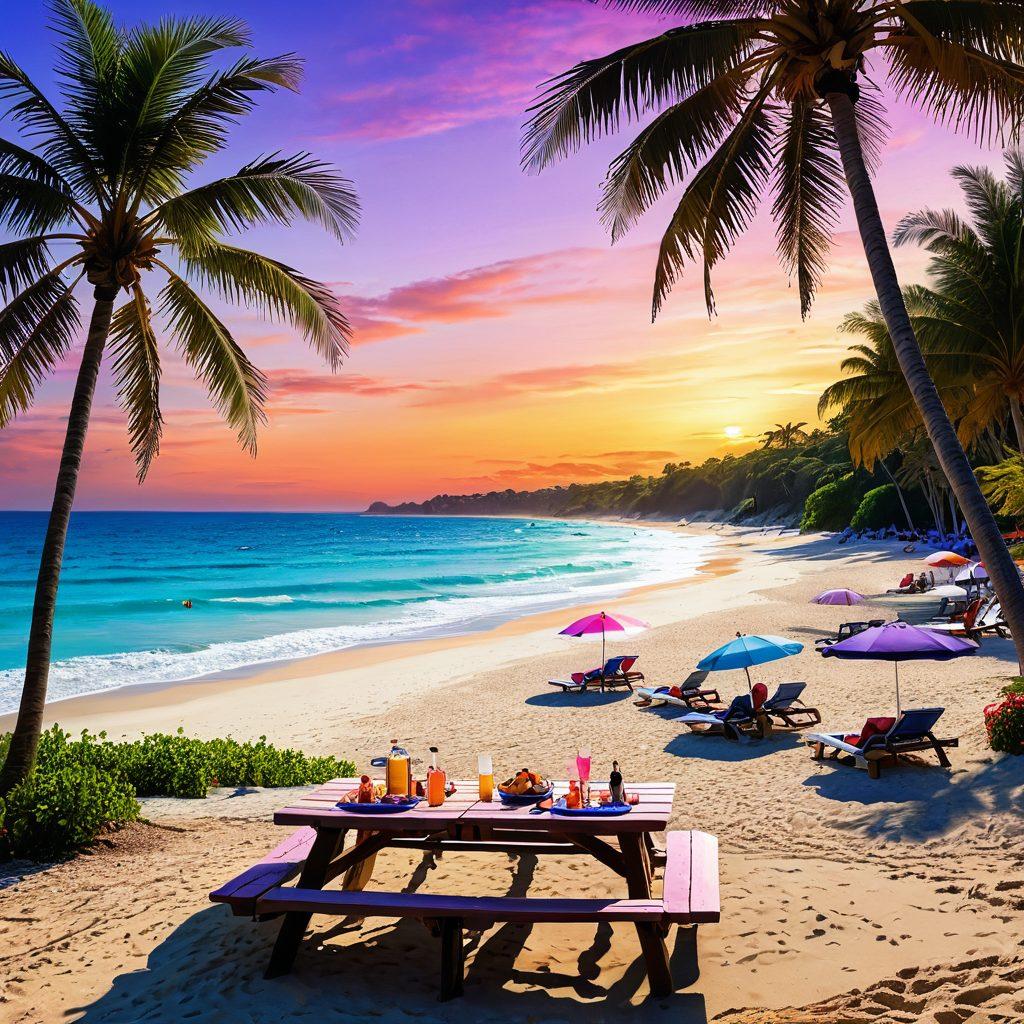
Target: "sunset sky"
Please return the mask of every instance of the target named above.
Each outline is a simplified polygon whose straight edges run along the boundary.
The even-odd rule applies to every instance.
[[[828,279],[808,323],[801,323],[797,296],[776,260],[773,228],[759,219],[715,277],[719,315],[708,320],[697,272],[682,280],[655,326],[649,316],[655,247],[673,201],[663,202],[613,249],[595,211],[605,166],[630,137],[622,133],[535,177],[518,167],[523,112],[541,81],[571,65],[659,31],[660,22],[610,11],[582,0],[269,0],[142,3],[117,0],[109,5],[125,24],[170,10],[182,14],[236,14],[249,20],[260,54],[296,51],[308,60],[304,91],[269,98],[204,174],[226,172],[267,151],[308,149],[340,166],[356,184],[365,210],[357,240],[344,248],[309,227],[252,232],[247,242],[334,286],[357,329],[354,348],[341,374],[329,375],[290,328],[236,311],[226,319],[272,381],[269,419],[255,460],[242,453],[184,367],[167,350],[163,388],[166,424],[164,448],[143,488],[136,485],[122,416],[106,380],[96,407],[79,491],[79,508],[356,509],[375,499],[419,499],[436,493],[532,487],[658,471],[665,462],[742,450],[773,421],[815,420],[816,397],[835,378],[846,341],[834,330],[842,315],[870,298],[870,285],[849,211],[844,212]],[[891,139],[876,183],[888,227],[908,210],[957,203],[947,172],[959,162],[998,162],[999,157],[928,123],[912,109],[893,108]],[[41,393],[34,408],[0,435],[0,508],[48,508],[77,363],[71,360]],[[7,12],[2,46],[47,86],[52,53],[43,2],[23,0]],[[922,279],[920,253],[897,251],[897,265],[907,283]]]

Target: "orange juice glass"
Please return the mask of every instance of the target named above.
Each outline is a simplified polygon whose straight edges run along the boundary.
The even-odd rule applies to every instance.
[[[482,801],[489,802],[493,800],[494,780],[492,759],[490,755],[479,755],[478,760],[479,788],[479,796]]]

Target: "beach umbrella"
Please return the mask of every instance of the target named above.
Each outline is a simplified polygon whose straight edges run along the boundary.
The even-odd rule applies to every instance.
[[[945,598],[955,600],[961,600],[965,599],[969,596],[967,590],[954,584],[945,584],[934,589],[927,593],[929,597]]]
[[[957,568],[968,564],[970,560],[964,556],[951,551],[939,551],[931,554],[924,559],[925,564],[933,568]]]
[[[975,654],[979,645],[973,641],[900,621],[869,628],[851,637],[821,649],[822,656],[853,660],[882,660],[894,662],[895,672],[897,717],[901,712],[901,704],[898,667],[900,662],[915,660],[933,660],[944,661]]]
[[[589,614],[575,621],[560,631],[559,635],[581,637],[600,633],[602,640],[602,668],[605,661],[606,632],[635,632],[649,628],[649,623],[624,614],[601,611]]]
[[[960,583],[985,580],[988,580],[988,574],[982,562],[972,562],[963,568],[955,577],[955,582]]]
[[[801,643],[770,635],[748,635],[737,633],[736,638],[723,645],[699,661],[697,665],[697,670],[708,671],[717,671],[743,668],[746,673],[748,684],[748,689],[752,688],[749,670],[751,666],[766,663],[797,654],[804,648]]]
[[[859,604],[865,600],[864,596],[852,590],[839,588],[841,589],[826,590],[812,599],[812,603],[820,605],[843,605],[847,606]]]

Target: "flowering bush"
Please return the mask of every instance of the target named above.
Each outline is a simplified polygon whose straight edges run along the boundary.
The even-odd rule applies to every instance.
[[[1004,688],[1002,701],[994,703],[984,709],[984,718],[990,746],[993,750],[1014,754],[1024,754],[1024,681],[1017,681]]]

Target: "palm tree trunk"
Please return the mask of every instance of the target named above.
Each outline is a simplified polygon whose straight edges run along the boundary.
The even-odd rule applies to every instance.
[[[883,459],[879,459],[879,463],[893,485],[896,489],[899,502],[906,518],[909,530],[913,531],[915,528],[903,491]]]
[[[54,615],[65,543],[99,371],[110,325],[116,291],[96,288],[94,307],[69,415],[62,455],[38,573],[27,652],[25,678],[18,715],[0,780],[0,796],[5,794],[28,775],[34,762],[42,727],[50,663]]]
[[[999,599],[1002,611],[1015,643],[1019,663],[1024,666],[1024,585],[930,376],[907,313],[858,134],[853,98],[844,92],[829,92],[825,97],[831,112],[835,133],[870,272],[899,365],[907,381],[940,464],[963,513]]]
[[[1022,413],[1021,403],[1016,395],[1010,394],[1009,401],[1011,415],[1018,451],[1024,452],[1024,416]]]

